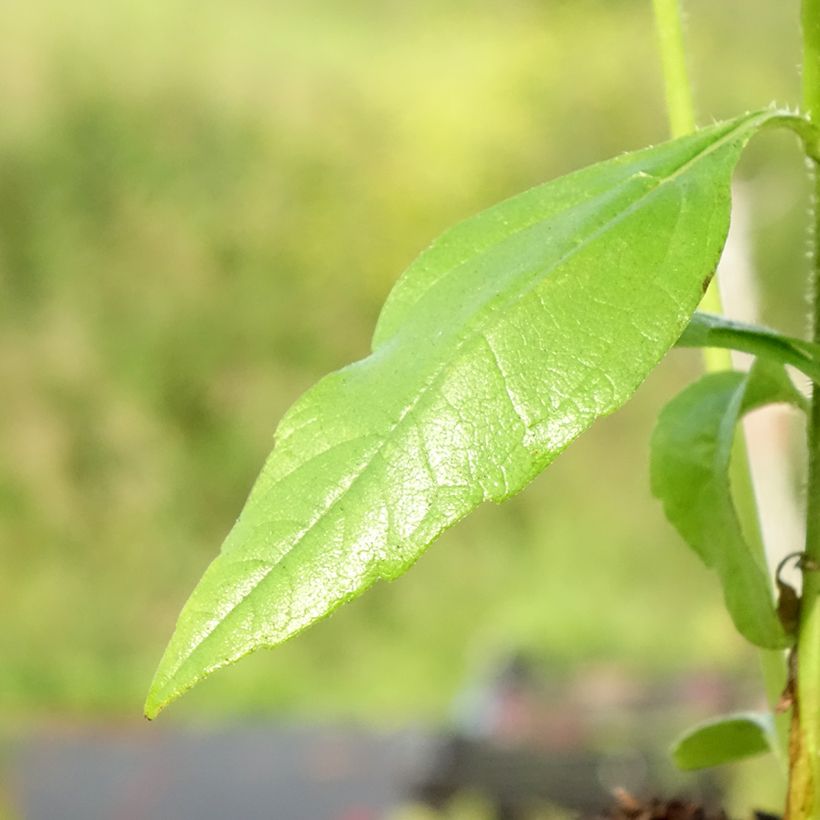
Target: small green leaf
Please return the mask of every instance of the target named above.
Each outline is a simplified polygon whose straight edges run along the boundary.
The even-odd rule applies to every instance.
[[[697,725],[686,732],[674,743],[671,751],[674,762],[681,770],[695,770],[733,762],[778,749],[775,722],[771,713],[744,712],[722,716]]]
[[[620,407],[677,340],[696,307],[718,261],[728,228],[731,175],[743,148],[754,133],[770,123],[790,123],[790,118],[767,110],[721,123],[676,141],[613,159],[541,186],[498,205],[448,231],[411,265],[386,301],[368,357],[324,378],[293,405],[278,427],[275,446],[240,517],[183,610],[148,694],[145,713],[152,716],[206,675],[260,647],[277,645],[380,580],[402,574],[438,535],[484,501],[502,501],[523,488],[596,419]]]
[[[732,321],[719,316],[697,312],[675,345],[679,347],[706,347],[727,348],[769,358],[784,364],[792,365],[816,382],[820,383],[820,345],[792,337],[788,337],[766,328]]]
[[[780,365],[758,359],[749,374],[731,371],[709,374],[684,390],[665,407],[660,416],[651,441],[651,490],[662,502],[667,517],[706,565],[715,569],[719,576],[728,610],[736,627],[748,640],[762,647],[781,648],[791,643],[776,614],[767,571],[746,543],[731,495],[729,469],[736,426],[744,413],[769,403],[784,402],[803,407],[805,402]]]

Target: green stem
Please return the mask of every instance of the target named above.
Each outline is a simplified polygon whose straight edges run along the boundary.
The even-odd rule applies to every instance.
[[[820,777],[818,766],[818,751],[820,747],[820,600],[820,572],[813,570],[809,562],[809,569],[804,574],[802,600],[797,649],[798,664],[796,700],[792,722],[792,735],[790,752],[791,770],[787,816],[791,820],[820,817],[820,802],[816,793]],[[808,471],[806,501],[806,532],[805,553],[810,562],[820,563],[820,387],[813,385],[808,432]],[[814,299],[813,312],[813,339],[820,339],[820,257],[815,246],[811,275],[811,290]],[[820,218],[815,204],[813,229],[816,238],[820,229]],[[815,203],[820,195],[820,176],[814,171]]]
[[[820,2],[816,0],[802,0],[801,19],[803,36],[802,75],[803,105],[805,114],[816,124],[820,123]]]
[[[694,102],[686,64],[683,25],[682,0],[653,0],[656,25],[659,39],[670,133],[673,138],[683,136],[695,130]],[[765,565],[766,557],[744,435],[741,427],[738,432],[732,458],[731,479],[739,514],[743,529],[753,551]],[[761,669],[768,700],[772,706],[778,702],[786,682],[785,660],[781,652],[762,650],[760,654]],[[706,348],[703,352],[705,371],[711,372],[733,369],[731,351],[727,349]],[[718,287],[717,277],[714,277],[700,305],[701,310],[719,315],[724,311]],[[776,754],[783,763],[788,731],[788,720],[779,714],[776,719],[780,748]]]
[[[670,134],[674,139],[695,131],[694,101],[686,63],[682,4],[681,0],[652,0],[659,42]],[[725,349],[707,348],[702,352],[707,372],[732,369],[731,351]],[[718,315],[722,314],[722,304],[717,282],[713,279],[701,303],[700,309]]]
[[[790,820],[806,820],[820,816],[818,753],[820,747],[820,572],[808,570],[804,574],[801,612],[797,649],[797,682],[790,752],[791,771],[786,817]],[[820,562],[820,387],[813,385],[808,432],[808,471],[806,501],[806,556],[810,562]],[[820,0],[802,0],[803,63],[802,80],[804,113],[815,123],[820,123]],[[810,275],[814,341],[820,340],[820,218],[818,208],[820,193],[820,177],[816,161],[812,165],[814,199],[812,233],[813,257]]]
[[[675,138],[691,133],[695,128],[694,104],[687,70],[684,44],[682,14],[679,0],[653,0],[654,12],[659,39],[666,97],[666,102],[671,136]]]

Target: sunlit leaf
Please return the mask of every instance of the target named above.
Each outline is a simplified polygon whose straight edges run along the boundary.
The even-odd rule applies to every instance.
[[[652,438],[651,451],[651,479],[653,492],[662,502],[667,517],[706,565],[715,569],[720,579],[727,608],[737,629],[750,641],[762,647],[779,648],[789,645],[791,640],[784,630],[773,603],[768,572],[746,542],[735,508],[730,487],[730,463],[737,424],[744,413],[769,403],[786,402],[802,408],[805,402],[780,365],[759,359],[749,373],[729,371],[707,375],[681,392],[662,411]]]
[[[740,117],[657,147],[627,154],[541,186],[491,208],[448,231],[410,266],[385,303],[370,356],[324,378],[296,402],[279,425],[273,450],[240,517],[183,610],[150,690],[145,711],[150,717],[204,676],[256,649],[281,642],[380,580],[400,576],[438,535],[484,501],[502,501],[520,490],[596,419],[620,407],[682,333],[715,269],[729,226],[730,178],[743,146],[760,127],[785,118],[771,110]]]
[[[777,738],[774,719],[771,713],[746,712],[722,716],[697,725],[686,732],[673,744],[672,757],[677,766],[684,770],[700,769],[733,762],[776,750]]]

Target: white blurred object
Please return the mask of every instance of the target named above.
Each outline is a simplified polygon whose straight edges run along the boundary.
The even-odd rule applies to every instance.
[[[768,564],[773,571],[785,555],[803,548],[805,529],[799,502],[793,485],[790,442],[794,411],[783,405],[774,405],[752,412],[743,421]],[[727,316],[743,322],[759,322],[759,296],[753,258],[751,198],[747,192],[750,183],[736,183],[733,187],[732,221],[725,249],[718,269],[721,295]],[[749,354],[733,353],[733,362],[738,369],[748,369],[752,359]],[[786,576],[792,582],[799,582],[799,578]]]

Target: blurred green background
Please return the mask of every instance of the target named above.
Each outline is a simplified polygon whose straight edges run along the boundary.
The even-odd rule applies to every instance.
[[[182,604],[229,528],[270,446],[276,422],[289,403],[324,373],[365,354],[380,305],[402,269],[441,229],[505,196],[585,164],[665,138],[666,127],[650,0],[301,0],[161,0],[38,0],[0,4],[0,725],[19,727],[48,716],[139,716],[147,685]],[[701,667],[754,676],[754,660],[733,634],[714,582],[666,524],[648,489],[647,441],[658,407],[698,371],[698,356],[675,351],[626,409],[599,424],[518,499],[482,510],[441,539],[402,580],[380,586],[281,649],[255,655],[198,688],[171,710],[167,719],[264,712],[364,716],[374,720],[439,719],[483,660],[512,647],[531,651],[562,671],[594,660],[653,677]],[[798,17],[796,0],[691,0],[689,38],[701,123],[768,103],[797,103]],[[789,137],[763,136],[742,165],[760,236],[754,251],[766,304],[764,319],[801,332],[805,202],[799,153]]]

